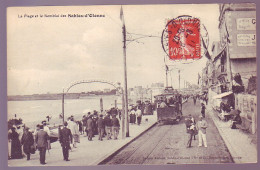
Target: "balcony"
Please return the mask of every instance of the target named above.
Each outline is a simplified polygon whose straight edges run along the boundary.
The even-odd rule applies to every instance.
[[[215,74],[217,79],[218,77],[218,79],[224,76],[227,76],[227,71],[225,66],[223,65],[219,65],[217,68]]]

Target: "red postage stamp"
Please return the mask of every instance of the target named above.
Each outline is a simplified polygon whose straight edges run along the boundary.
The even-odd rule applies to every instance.
[[[201,50],[200,29],[200,21],[198,18],[194,18],[185,16],[181,16],[177,18],[169,21],[164,31],[164,45],[164,49],[167,54],[168,54],[170,60],[197,59],[201,58]]]

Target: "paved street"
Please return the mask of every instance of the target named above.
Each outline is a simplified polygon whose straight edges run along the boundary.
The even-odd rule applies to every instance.
[[[192,148],[186,148],[186,146],[188,139],[184,122],[185,117],[189,114],[192,114],[197,122],[200,114],[200,104],[197,100],[196,106],[191,99],[183,105],[183,113],[184,117],[179,124],[171,125],[163,125],[161,126],[157,125],[136,140],[134,141],[109,160],[105,162],[102,162],[102,164],[174,164],[219,163],[233,163],[233,160],[219,133],[211,118],[206,115],[206,120],[208,123],[207,133],[208,147],[206,148],[202,147],[198,147],[198,136],[196,136],[196,140],[192,141]]]

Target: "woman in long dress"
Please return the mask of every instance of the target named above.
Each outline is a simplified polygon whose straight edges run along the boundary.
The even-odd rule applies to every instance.
[[[22,154],[21,144],[19,139],[19,135],[16,131],[14,127],[10,130],[12,130],[11,134],[10,132],[8,137],[9,139],[10,141],[11,139],[11,159],[21,159],[23,157]]]

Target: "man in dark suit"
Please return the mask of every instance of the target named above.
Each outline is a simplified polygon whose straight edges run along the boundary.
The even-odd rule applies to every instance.
[[[40,153],[40,162],[42,165],[46,164],[45,161],[46,151],[47,147],[49,150],[50,143],[49,136],[46,131],[43,130],[43,125],[40,125],[40,129],[37,133],[36,136],[35,141],[37,145],[37,147]]]
[[[71,130],[67,128],[68,124],[67,122],[64,122],[64,126],[63,129],[60,130],[60,134],[59,139],[62,147],[63,155],[65,161],[71,161],[67,158],[69,158],[69,155],[70,143],[72,143],[72,135]]]

